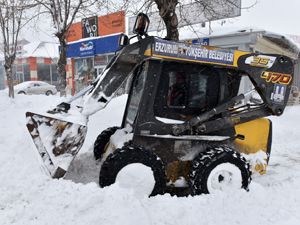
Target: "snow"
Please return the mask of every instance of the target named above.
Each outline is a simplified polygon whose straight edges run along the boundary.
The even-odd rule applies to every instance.
[[[184,122],[185,121],[171,119],[167,118],[157,117],[158,116],[154,117],[159,121],[160,121],[167,124],[183,124]]]
[[[193,197],[173,197],[167,195],[148,198],[143,194],[137,194],[137,191],[120,184],[121,180],[114,185],[102,189],[98,188],[99,163],[94,160],[92,154],[92,145],[97,135],[104,129],[110,126],[120,126],[126,97],[122,96],[113,100],[105,109],[96,113],[90,117],[88,131],[85,143],[73,163],[65,179],[52,179],[44,173],[40,166],[35,147],[25,126],[26,122],[25,111],[46,110],[62,101],[58,96],[50,96],[36,95],[29,96],[17,95],[14,100],[8,98],[6,93],[0,90],[0,225],[25,225],[70,224],[74,225],[91,224],[115,225],[152,224],[172,225],[179,224],[232,225],[239,224],[248,225],[252,224],[275,225],[300,225],[300,145],[299,138],[300,128],[299,124],[300,106],[288,107],[283,116],[272,118],[274,131],[273,144],[269,166],[265,175],[253,177],[249,192],[242,190],[237,190],[233,192],[219,192],[212,194]],[[134,168],[133,170],[143,171],[151,180],[151,172],[145,168]]]
[[[155,182],[153,174],[151,168],[139,163],[133,163],[123,168],[118,174],[116,178],[116,182],[115,184],[132,192],[134,196],[140,198],[144,198],[150,195],[155,185]],[[128,180],[132,181],[134,182],[128,182]]]
[[[28,57],[32,57],[51,58],[58,58],[59,54],[59,46],[57,43],[51,42],[34,41],[30,43],[23,46],[22,54],[18,56],[24,58]]]
[[[241,173],[238,167],[230,163],[224,163],[217,166],[213,169],[208,177],[208,189],[209,193],[215,193],[219,191],[233,192],[240,189],[240,185],[242,182],[242,178]],[[219,181],[221,175],[222,179],[223,178],[222,182]]]
[[[24,89],[34,84],[46,85],[50,85],[48,83],[41,81],[27,81],[20,83],[14,86],[15,91],[16,90],[19,90]]]
[[[261,150],[254,154],[242,154],[244,158],[248,161],[251,167],[251,171],[255,173],[257,172],[260,173],[264,173],[266,168],[267,164],[266,164],[268,156],[267,155],[264,151]]]
[[[115,146],[115,150],[116,148],[120,148],[124,145],[123,144],[133,139],[133,134],[129,132],[133,131],[132,130],[132,128],[127,127],[122,129],[116,130],[116,131],[110,138],[110,143]]]
[[[300,50],[300,44],[293,40],[291,36],[287,34],[283,34],[270,31],[260,28],[252,26],[239,26],[241,27],[234,26],[230,26],[232,27],[219,27],[213,31],[210,35],[206,34],[204,34],[198,30],[197,29],[197,28],[193,30],[188,27],[179,28],[181,29],[180,33],[183,35],[180,35],[180,40],[188,40],[202,38],[212,38],[228,36],[236,36],[254,33],[258,35],[262,35],[262,36],[274,38],[281,41],[282,42],[287,44],[295,53],[295,54],[299,54]]]

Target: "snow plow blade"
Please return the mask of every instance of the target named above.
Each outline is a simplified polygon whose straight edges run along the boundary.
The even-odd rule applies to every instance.
[[[43,163],[43,166],[47,171],[53,178],[60,178],[64,176],[69,166],[83,144],[87,132],[87,128],[85,125],[75,124],[70,122],[55,118],[30,112],[27,112],[26,115],[27,121],[26,125],[41,158]]]

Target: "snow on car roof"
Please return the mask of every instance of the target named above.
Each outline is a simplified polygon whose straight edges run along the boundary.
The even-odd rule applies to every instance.
[[[26,81],[21,83],[20,83],[14,86],[16,88],[21,88],[26,87],[32,84],[36,84],[45,85],[47,84],[48,86],[48,83],[41,81]]]

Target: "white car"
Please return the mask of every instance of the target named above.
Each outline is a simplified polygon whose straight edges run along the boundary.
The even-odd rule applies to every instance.
[[[20,94],[41,94],[52,95],[57,93],[57,91],[56,87],[45,82],[39,81],[26,81],[14,86],[14,89],[15,93]]]

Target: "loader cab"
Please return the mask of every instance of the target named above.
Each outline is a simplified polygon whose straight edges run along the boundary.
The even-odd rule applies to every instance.
[[[217,68],[212,66],[175,61],[159,60],[150,59],[143,62],[133,73],[133,78],[125,113],[123,121],[123,127],[128,125],[132,127],[135,134],[147,133],[152,134],[170,134],[171,126],[174,124],[183,122],[194,116],[209,110],[233,97],[237,95],[240,81],[240,77],[237,72],[233,70]]]

